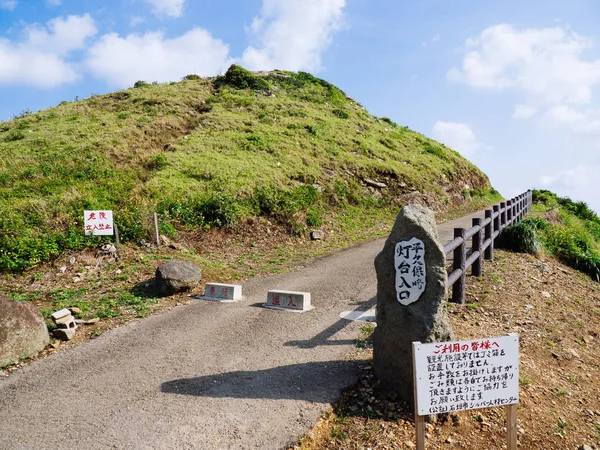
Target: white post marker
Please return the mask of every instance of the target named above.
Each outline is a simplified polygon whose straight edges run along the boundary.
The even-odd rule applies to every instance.
[[[85,235],[92,235],[96,236],[103,235],[114,235],[113,213],[112,210],[86,210],[84,213],[84,225]]]
[[[415,386],[415,422],[417,429],[417,449],[424,449],[423,416],[472,409],[499,406],[507,406],[507,428],[508,450],[516,450],[516,406],[519,400],[519,345],[518,334],[501,337],[452,342],[439,342],[427,344],[413,342],[413,363]]]
[[[311,294],[307,292],[301,292],[277,290],[268,291],[267,302],[264,306],[268,308],[296,312],[304,312],[312,309],[311,302]]]
[[[212,301],[225,302],[234,302],[246,299],[242,295],[242,286],[233,284],[211,283],[207,283],[205,287],[205,294],[202,296],[197,296],[194,298]]]

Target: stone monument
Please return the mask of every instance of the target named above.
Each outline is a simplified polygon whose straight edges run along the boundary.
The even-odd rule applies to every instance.
[[[419,205],[413,204],[402,209],[385,244],[384,248],[375,259],[375,265],[377,276],[377,301],[376,318],[377,326],[373,334],[374,357],[374,373],[385,390],[396,392],[400,398],[412,405],[414,400],[412,357],[412,341],[424,343],[453,340],[453,334],[445,306],[447,289],[447,276],[445,266],[445,254],[439,239],[433,212]]]

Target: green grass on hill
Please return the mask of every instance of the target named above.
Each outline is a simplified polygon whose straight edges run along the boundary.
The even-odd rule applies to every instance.
[[[556,256],[566,264],[589,275],[593,280],[600,281],[600,218],[588,206],[585,202],[577,202],[565,197],[559,197],[555,194],[546,190],[533,190],[533,217],[524,219],[520,224],[506,228],[503,232],[501,244],[510,249],[532,253],[537,252],[541,246],[551,254]]]
[[[73,102],[67,102],[43,111],[24,114],[0,125],[0,271],[20,271],[56,257],[66,249],[80,249],[88,243],[82,233],[83,209],[112,209],[124,241],[148,236],[151,213],[158,211],[163,233],[174,235],[183,227],[237,226],[246,217],[265,215],[285,224],[291,233],[301,234],[351,207],[358,207],[375,217],[383,211],[387,214],[401,206],[398,195],[417,190],[433,199],[435,209],[476,197],[495,200],[499,197],[483,173],[453,150],[386,118],[376,118],[334,86],[309,74],[275,71],[258,76],[233,65],[225,76],[207,79],[191,75],[176,83],[154,84],[139,82],[130,89]],[[385,183],[387,187],[378,191],[365,185],[366,178]]]

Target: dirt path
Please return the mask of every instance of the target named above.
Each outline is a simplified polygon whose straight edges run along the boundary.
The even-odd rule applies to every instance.
[[[0,449],[24,448],[190,448],[213,449],[277,449],[293,443],[310,428],[345,388],[356,381],[361,362],[349,359],[360,324],[339,319],[341,311],[368,308],[374,305],[376,288],[373,260],[385,241],[381,239],[315,261],[289,274],[255,279],[243,285],[247,300],[238,304],[221,304],[199,301],[107,332],[100,338],[29,365],[0,383]],[[315,309],[302,315],[260,308],[268,290],[274,288],[311,291]],[[442,243],[451,240],[453,227],[471,225],[471,216],[438,226]]]

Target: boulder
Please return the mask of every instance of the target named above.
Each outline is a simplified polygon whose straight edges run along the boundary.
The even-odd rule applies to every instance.
[[[324,233],[322,230],[313,230],[312,232],[311,230],[310,236],[311,240],[320,240],[324,239],[325,234]]]
[[[200,268],[194,264],[182,261],[174,260],[160,264],[156,271],[155,286],[158,291],[161,295],[171,295],[178,292],[188,291],[196,287],[200,280],[201,274]]]
[[[49,336],[45,322],[37,307],[29,303],[14,301],[0,295],[0,367],[4,367],[16,361],[21,357],[26,357],[34,355],[43,350],[49,342]]]
[[[445,266],[445,253],[439,240],[434,216],[431,211],[419,205],[410,205],[402,209],[382,250],[375,259],[375,265],[377,276],[377,298],[376,319],[377,325],[373,337],[373,365],[375,374],[385,390],[396,392],[401,399],[413,405],[413,380],[412,341],[424,343],[453,340],[453,334],[445,306],[447,289],[447,276]],[[424,271],[419,273],[413,271],[416,259],[423,262]],[[413,247],[407,250],[407,246],[414,246],[416,242],[418,249]]]

